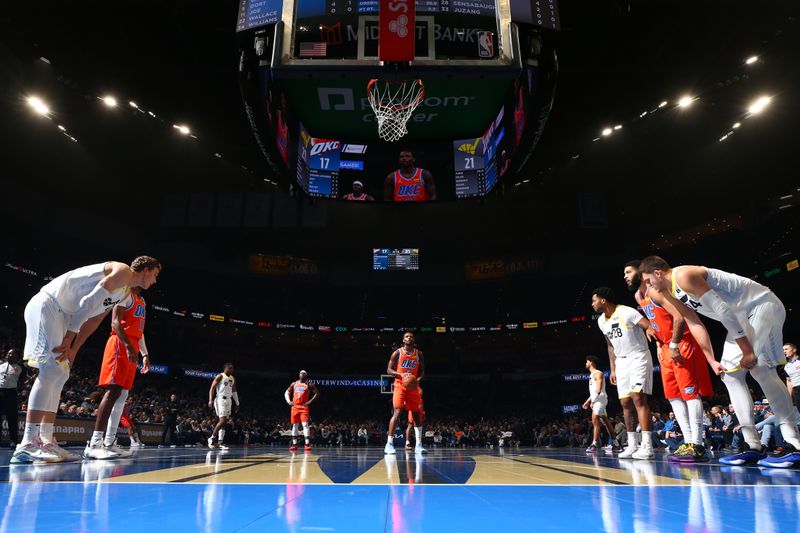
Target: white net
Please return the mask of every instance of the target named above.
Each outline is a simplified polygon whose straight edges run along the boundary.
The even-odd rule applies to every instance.
[[[369,82],[367,89],[369,101],[375,114],[378,126],[378,133],[380,138],[387,141],[396,141],[408,133],[406,125],[411,115],[424,98],[424,86],[421,80],[417,79],[410,81],[391,82],[384,80],[374,79]]]

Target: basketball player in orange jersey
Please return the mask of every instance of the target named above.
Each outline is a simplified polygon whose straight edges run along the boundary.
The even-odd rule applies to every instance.
[[[132,300],[127,307],[115,306],[112,312],[112,329],[105,348],[98,385],[106,389],[97,411],[95,427],[91,439],[84,452],[84,459],[113,459],[130,456],[130,452],[121,449],[115,446],[117,428],[136,374],[139,352],[142,354],[142,374],[150,371],[150,360],[143,333],[146,314],[146,303],[142,296],[140,287],[133,287],[131,291]]]
[[[408,450],[414,449],[411,443],[411,436],[412,430],[415,426],[412,411],[408,411],[408,422],[405,434],[406,436],[406,442],[405,449]],[[419,414],[420,424],[424,424],[425,419],[424,402],[422,399],[423,392],[421,388],[418,389],[420,396],[420,409]]]
[[[413,153],[408,150],[402,150],[399,155],[400,168],[386,177],[384,185],[384,201],[391,202],[410,202],[433,201],[437,199],[436,187],[431,174],[428,170],[416,167]]]
[[[707,364],[718,369],[719,364],[715,359],[708,333],[698,316],[693,310],[688,310],[682,314],[675,304],[660,292],[647,286],[639,271],[640,260],[628,261],[624,268],[624,280],[635,296],[637,302],[650,322],[655,334],[658,347],[657,353],[661,366],[661,376],[665,396],[671,405],[684,436],[684,442],[668,460],[686,463],[709,461],[703,443],[703,406],[701,397],[714,395]]]
[[[298,426],[302,424],[304,438],[305,442],[304,451],[311,451],[311,447],[309,437],[309,423],[310,415],[308,406],[319,397],[319,392],[315,384],[309,381],[307,371],[301,370],[297,381],[291,383],[285,392],[284,396],[287,403],[291,406],[290,421],[292,425],[292,444],[288,450],[295,451],[298,449],[297,441],[298,437]]]
[[[368,201],[370,202],[375,201],[374,197],[369,195],[364,192],[364,187],[362,181],[357,180],[352,183],[352,191],[341,198],[348,201]]]
[[[389,422],[387,442],[384,453],[391,455],[396,453],[393,443],[393,436],[401,410],[406,410],[411,412],[414,423],[414,431],[416,439],[415,453],[420,454],[427,453],[422,446],[422,422],[420,414],[422,407],[422,398],[418,384],[424,376],[424,364],[423,353],[415,347],[415,341],[413,332],[408,331],[404,333],[402,346],[392,353],[387,368],[387,374],[395,377],[393,396],[393,414]],[[405,385],[403,379],[405,374],[410,374],[416,378],[416,386],[409,388]]]

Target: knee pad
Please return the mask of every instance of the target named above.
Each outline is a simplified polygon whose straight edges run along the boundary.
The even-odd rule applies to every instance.
[[[62,389],[69,377],[69,367],[51,360],[39,367],[39,374],[31,390],[28,403],[28,409],[49,412],[57,412]]]

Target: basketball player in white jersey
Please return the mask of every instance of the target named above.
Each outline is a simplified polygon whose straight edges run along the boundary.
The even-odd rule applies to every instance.
[[[219,420],[207,441],[210,449],[215,447],[214,441],[215,437],[219,438],[217,439],[220,449],[226,450],[230,448],[224,444],[225,430],[224,428],[230,418],[232,409],[232,403],[235,402],[237,412],[240,404],[234,376],[232,375],[234,368],[233,363],[226,363],[222,373],[218,374],[214,379],[209,390],[209,400],[208,404],[209,408],[214,407]]]
[[[606,287],[599,287],[592,292],[592,308],[599,313],[598,326],[606,337],[611,371],[610,382],[617,386],[618,393],[623,410],[628,440],[626,448],[618,458],[650,459],[654,458],[651,436],[651,416],[647,398],[652,393],[653,377],[653,364],[647,338],[655,336],[649,321],[634,309],[623,305],[618,305],[612,289]],[[636,424],[637,414],[641,429],[642,443],[638,450],[636,444]]]
[[[672,268],[665,260],[657,256],[650,256],[641,261],[640,270],[647,284],[662,292],[671,292],[676,299],[693,308],[700,314],[722,323],[728,331],[721,358],[722,381],[726,386],[740,422],[745,443],[740,453],[721,458],[720,463],[735,465],[757,462],[760,466],[786,468],[800,462],[800,441],[797,428],[797,415],[786,387],[777,374],[776,367],[785,363],[782,338],[782,329],[786,314],[783,304],[768,288],[748,278],[716,269],[689,265]],[[745,379],[748,372],[757,381],[768,400],[777,419],[786,444],[780,453],[767,457],[754,424],[752,409],[753,401]]]
[[[591,356],[586,356],[586,369],[590,372],[589,385],[589,398],[583,403],[583,409],[592,409],[593,439],[592,443],[586,451],[589,453],[596,453],[600,447],[600,436],[601,424],[608,431],[609,437],[609,445],[606,451],[612,451],[619,450],[619,443],[614,436],[615,432],[607,415],[606,408],[608,402],[605,385],[605,377],[603,373],[599,368],[599,361],[597,357]]]
[[[39,369],[39,373],[30,392],[23,439],[11,459],[12,463],[60,462],[66,460],[77,460],[78,456],[60,448],[53,437],[53,426],[63,386],[68,378],[77,353],[87,339],[97,328],[109,311],[116,305],[129,305],[131,300],[130,287],[139,287],[146,289],[155,284],[161,269],[160,263],[152,257],[140,256],[129,265],[113,261],[82,267],[58,276],[43,287],[28,303],[25,309],[26,335],[24,358],[29,366]]]

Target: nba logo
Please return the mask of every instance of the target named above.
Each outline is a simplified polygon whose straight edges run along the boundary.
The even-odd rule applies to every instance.
[[[491,58],[494,56],[493,33],[489,31],[479,31],[477,40],[478,44],[478,53],[480,58]]]

